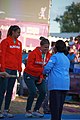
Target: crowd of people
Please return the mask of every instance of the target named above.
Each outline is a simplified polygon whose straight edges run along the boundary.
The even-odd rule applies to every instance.
[[[70,37],[70,41],[66,41],[67,49],[67,54],[66,54],[70,61],[70,67],[69,71],[75,73],[80,73],[80,68],[79,70],[80,66],[80,36],[75,37],[73,40],[73,37]],[[76,70],[75,67],[77,63],[78,68]]]
[[[14,117],[12,116],[14,115],[9,112],[12,94],[13,89],[17,76],[17,70],[19,75],[19,79],[21,77],[22,65],[22,61],[24,65],[25,63],[25,67],[23,71],[23,78],[27,87],[28,87],[28,95],[26,107],[25,112],[26,110],[25,117],[31,117],[33,116],[38,117],[42,117],[45,115],[39,111],[40,107],[43,106],[43,112],[45,108],[45,100],[47,100],[47,109],[49,106],[49,112],[51,115],[51,120],[61,120],[61,117],[64,103],[66,95],[70,87],[70,79],[69,72],[74,72],[74,67],[75,63],[80,63],[80,36],[78,36],[73,40],[72,36],[71,38],[70,36],[70,41],[66,41],[60,40],[56,41],[54,45],[51,49],[49,49],[50,45],[49,40],[46,38],[41,36],[39,39],[40,41],[40,46],[37,46],[33,51],[29,50],[28,55],[24,54],[27,52],[26,51],[25,49],[22,54],[22,44],[18,39],[20,35],[21,30],[19,26],[16,25],[12,25],[8,30],[6,38],[0,42],[0,118],[9,117]],[[32,111],[32,108],[33,102],[37,92],[38,89],[38,93],[36,103]],[[4,98],[5,96],[5,100],[4,109],[2,112],[2,105]],[[1,31],[0,33],[0,40],[1,38]],[[52,53],[50,53],[51,51],[52,49]],[[49,101],[49,105],[48,107],[48,103]]]

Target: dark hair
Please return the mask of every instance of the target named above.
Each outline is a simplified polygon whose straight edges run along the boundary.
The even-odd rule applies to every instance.
[[[45,44],[50,44],[48,39],[42,36],[40,38],[41,42],[40,43],[41,46]]]
[[[1,40],[2,33],[0,30],[0,38]]]
[[[65,53],[66,49],[66,45],[64,41],[63,40],[59,40],[57,41],[56,42],[55,47],[57,50],[57,52],[61,52]]]
[[[31,50],[28,50],[28,52],[31,52]]]
[[[78,40],[79,42],[80,40],[80,35],[77,36]]]
[[[7,37],[10,36],[12,36],[12,31],[14,31],[14,32],[18,30],[19,29],[20,31],[20,27],[16,25],[12,25],[14,26],[10,26],[10,28],[9,28],[7,33]]]
[[[65,42],[69,43],[69,41],[67,39]]]
[[[23,49],[22,52],[26,53],[26,49]]]

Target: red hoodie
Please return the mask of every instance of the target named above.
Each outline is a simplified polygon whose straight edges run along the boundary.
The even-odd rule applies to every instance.
[[[43,64],[42,66],[43,61],[42,57],[42,53],[39,48],[38,46],[37,48],[36,48],[29,54],[26,67],[24,71],[29,74],[33,76],[38,77],[42,75],[43,69]],[[48,52],[46,55],[45,63],[46,61],[47,63],[50,58],[51,54]]]
[[[1,42],[0,44],[0,72],[1,70]]]
[[[22,70],[21,66],[22,62],[22,43],[18,40],[16,38],[16,42],[15,44],[13,40],[10,36],[8,37],[1,42],[2,56],[2,58],[1,63],[2,61],[1,67],[2,71],[5,71],[5,67],[6,68],[13,70],[18,70],[20,73]]]

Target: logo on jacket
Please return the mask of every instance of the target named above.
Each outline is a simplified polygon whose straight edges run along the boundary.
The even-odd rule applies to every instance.
[[[11,48],[15,48],[20,49],[20,46],[17,46],[13,45],[9,47]]]

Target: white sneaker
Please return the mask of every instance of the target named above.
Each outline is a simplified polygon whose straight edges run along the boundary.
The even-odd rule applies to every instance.
[[[9,113],[9,111],[8,110],[4,110],[3,116],[4,115],[6,117],[12,118],[13,116],[14,118],[14,115]]]
[[[25,117],[32,117],[32,113],[31,110],[27,110],[29,111],[26,111]]]
[[[4,118],[4,116],[1,112],[0,114],[0,119],[3,118]]]
[[[43,117],[45,115],[41,113],[40,114],[39,110],[32,112],[32,116],[37,117]]]

